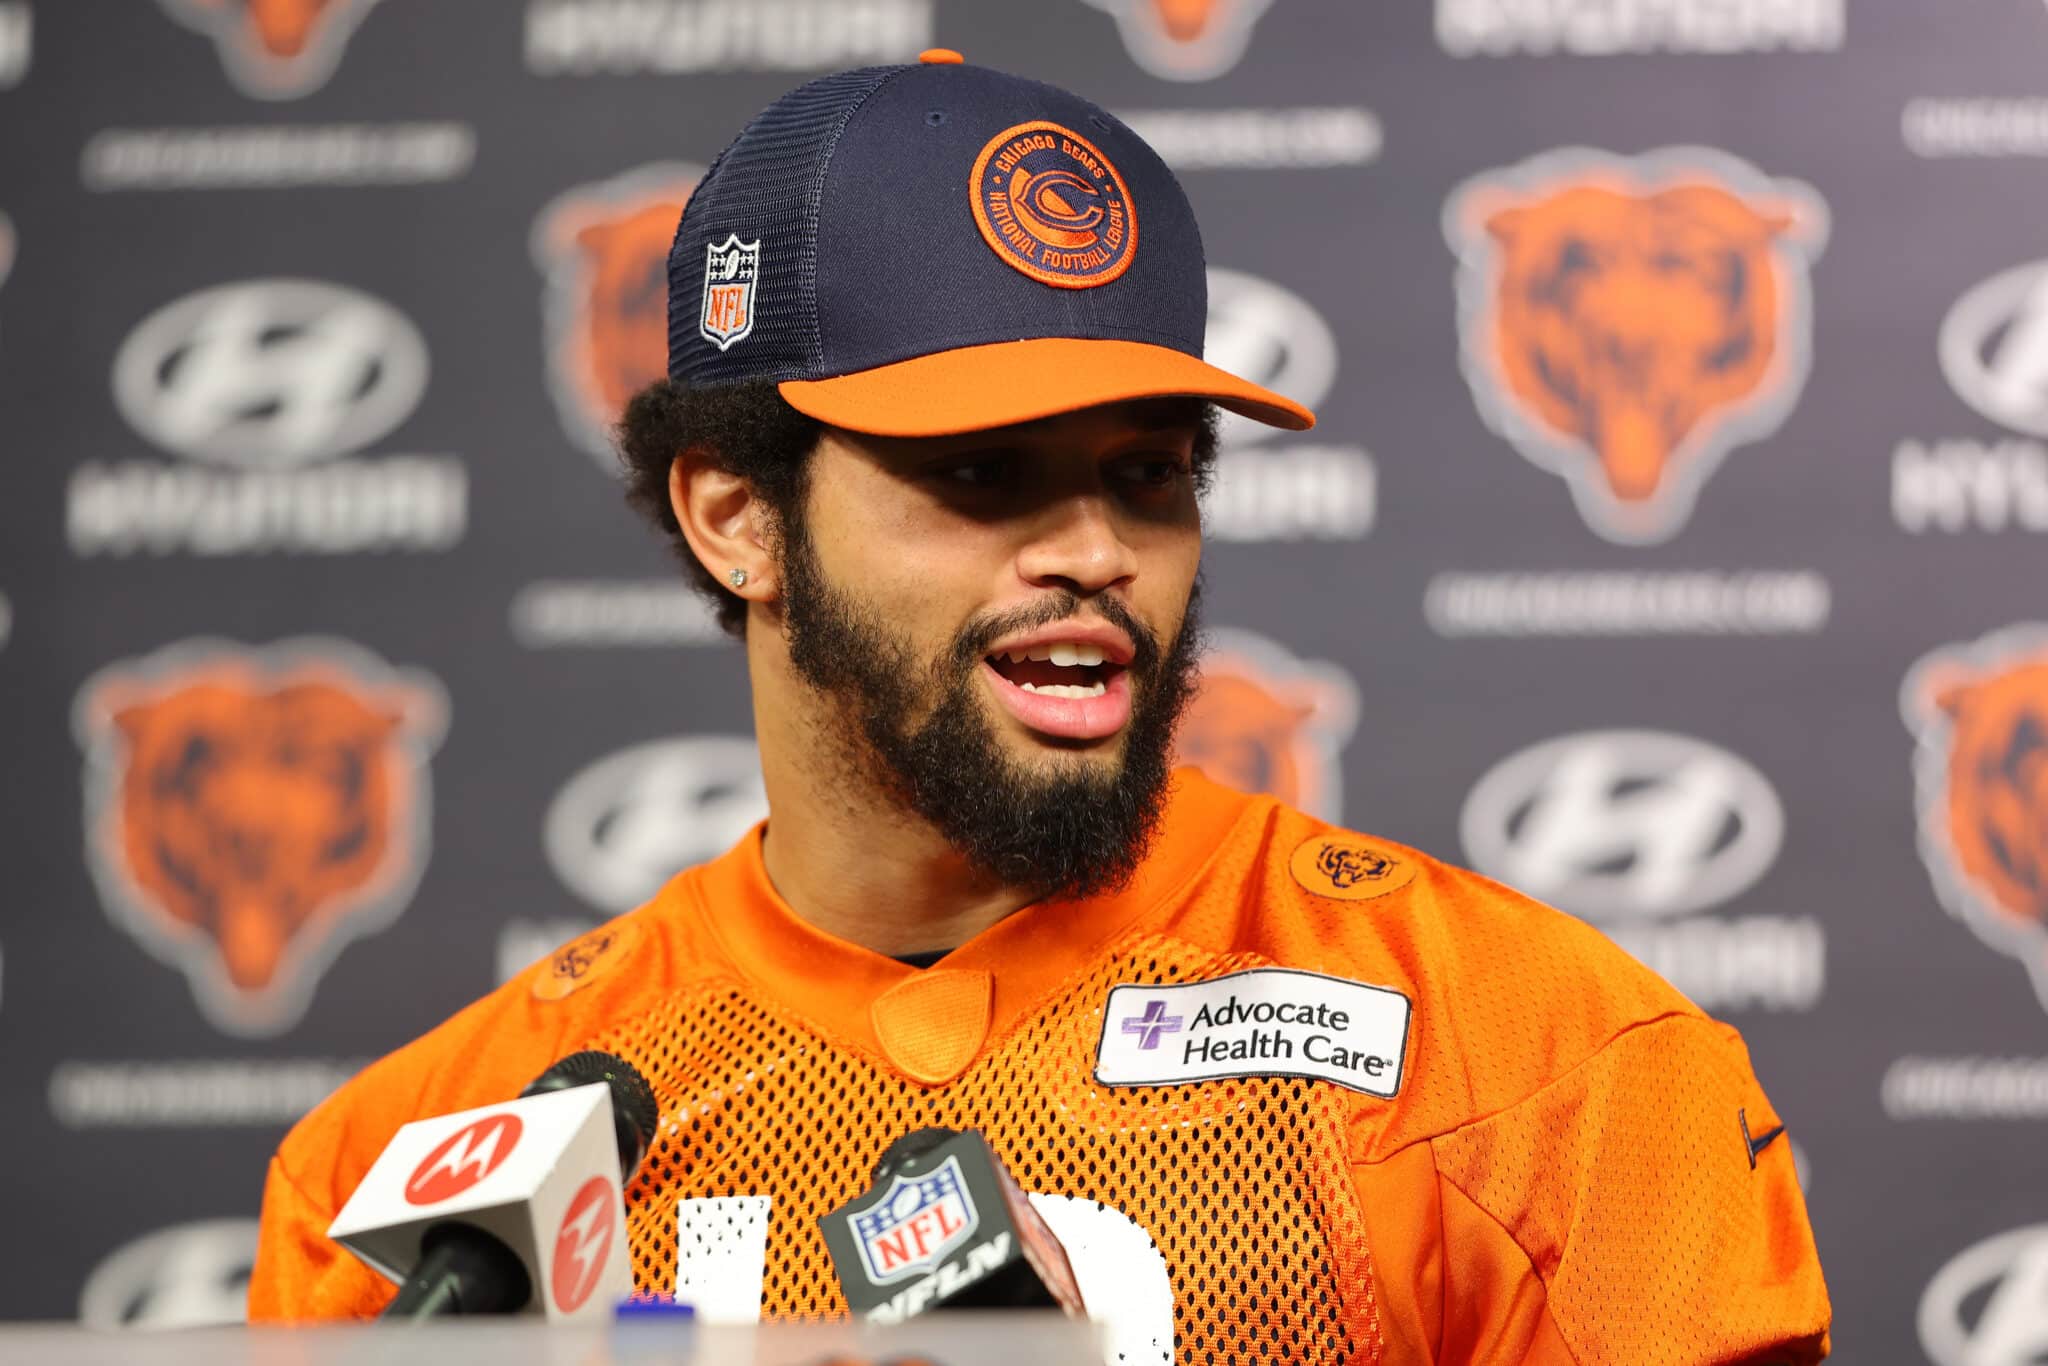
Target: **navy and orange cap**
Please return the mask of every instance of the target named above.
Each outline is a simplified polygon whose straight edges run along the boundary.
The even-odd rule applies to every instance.
[[[1108,402],[1162,396],[1198,396],[1268,425],[1303,430],[1315,420],[1299,403],[1203,362],[1207,274],[1194,212],[1170,170],[1132,130],[1093,104],[1051,86],[960,62],[957,54],[935,49],[918,64],[860,69],[823,77],[783,96],[754,119],[712,165],[689,199],[669,256],[669,377],[697,387],[770,380],[796,409],[833,426],[880,436],[933,436],[1005,426]]]

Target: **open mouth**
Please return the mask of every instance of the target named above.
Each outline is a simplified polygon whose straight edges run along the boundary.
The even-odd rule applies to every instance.
[[[986,661],[1002,678],[1027,692],[1054,697],[1079,699],[1105,695],[1110,680],[1124,672],[1127,666],[1107,660],[1101,648],[1089,645],[1057,644],[991,654]]]

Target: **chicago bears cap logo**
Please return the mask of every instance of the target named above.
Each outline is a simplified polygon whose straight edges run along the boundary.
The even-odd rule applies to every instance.
[[[610,468],[614,455],[609,433],[635,392],[667,374],[667,260],[677,224],[703,169],[684,163],[652,163],[599,183],[577,186],[554,199],[536,219],[532,243],[534,259],[545,276],[544,326],[548,376],[562,423],[572,439]]]
[[[1249,793],[1271,793],[1283,802],[1327,821],[1341,818],[1340,751],[1352,734],[1358,710],[1358,690],[1349,676],[1331,664],[1302,661],[1280,645],[1252,632],[1220,628],[1208,631],[1210,646],[1202,661],[1199,685],[1177,732],[1175,762],[1197,766],[1210,779]]]
[[[2048,1008],[2048,624],[2011,627],[1972,644],[1945,646],[1926,655],[1909,671],[1901,690],[1901,713],[1916,739],[1915,764],[1919,849],[1942,903],[1993,948],[2017,958],[2026,966],[2044,1006]]]
[[[969,176],[972,207],[982,236],[1001,259],[1030,278],[1061,288],[1090,288],[1114,281],[1129,268],[1137,241],[1137,218],[1121,175],[1092,143],[1058,124],[1038,120],[1008,128],[985,144]]]
[[[1687,521],[1700,486],[1732,447],[1770,434],[1791,410],[1806,378],[1811,328],[1808,271],[1825,238],[1827,215],[1819,195],[1802,183],[1767,178],[1744,162],[1709,148],[1675,148],[1630,159],[1578,148],[1559,151],[1465,182],[1446,204],[1445,231],[1460,259],[1458,299],[1464,370],[1482,416],[1528,460],[1569,480],[1581,516],[1603,538],[1632,545],[1667,540]]]
[[[378,0],[161,0],[171,16],[215,40],[230,80],[247,95],[267,100],[303,97],[325,84],[336,68],[349,35]]]
[[[707,245],[705,274],[699,333],[724,351],[751,333],[755,321],[754,300],[761,241],[741,242],[736,234],[728,234],[724,241]]]
[[[204,1014],[221,1029],[240,1035],[279,1034],[302,1017],[318,979],[346,942],[385,928],[405,908],[427,857],[429,795],[427,760],[443,732],[447,706],[440,684],[421,672],[395,670],[361,648],[335,640],[296,640],[259,650],[219,641],[190,641],[102,670],[81,689],[74,717],[86,757],[86,838],[88,861],[109,915],[152,953],[187,973]]]

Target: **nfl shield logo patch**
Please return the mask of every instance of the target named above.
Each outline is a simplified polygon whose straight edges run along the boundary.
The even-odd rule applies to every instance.
[[[722,243],[708,245],[699,332],[723,351],[752,332],[754,318],[754,289],[759,263],[760,241],[743,242],[731,233]]]
[[[946,1255],[972,1235],[979,1220],[956,1157],[951,1157],[923,1177],[898,1176],[874,1203],[847,1215],[866,1275],[875,1284],[885,1284],[935,1268]]]

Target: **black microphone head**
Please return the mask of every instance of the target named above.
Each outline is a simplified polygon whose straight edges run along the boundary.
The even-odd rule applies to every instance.
[[[885,1149],[876,1163],[871,1181],[878,1185],[897,1169],[935,1149],[960,1132],[946,1127],[931,1126],[915,1130],[898,1138]]]
[[[559,1059],[520,1093],[524,1097],[600,1083],[608,1085],[611,1094],[622,1182],[629,1183],[657,1133],[659,1110],[649,1083],[633,1065],[616,1055],[588,1049]]]

